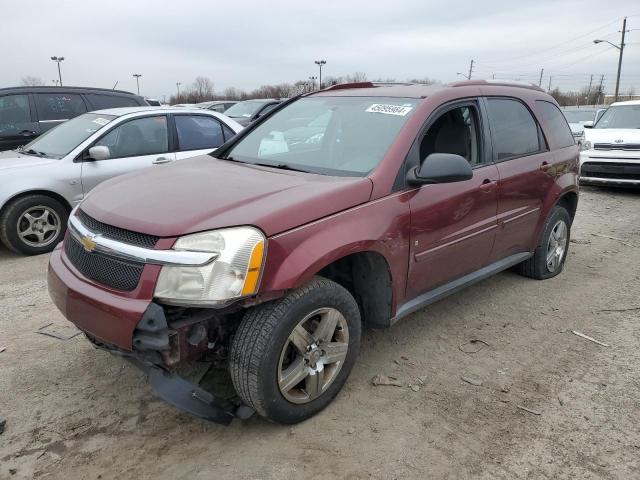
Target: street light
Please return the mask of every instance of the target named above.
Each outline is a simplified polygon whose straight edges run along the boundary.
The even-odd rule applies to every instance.
[[[180,87],[181,83],[179,82],[176,83],[177,89],[177,98],[179,102],[180,96]]]
[[[139,78],[143,75],[135,73],[132,76],[136,78],[137,86],[137,92],[138,96],[140,94],[139,83]]]
[[[626,22],[627,18],[624,16],[621,34],[621,42],[619,46],[607,40],[597,39],[593,40],[593,44],[606,43],[612,46],[619,50],[619,57],[617,73],[615,90],[614,101],[618,100],[620,78],[621,72],[621,67],[625,42],[624,44],[626,29]]]
[[[52,56],[51,59],[51,60],[56,62],[57,64],[59,76],[59,82],[60,86],[62,86],[61,71],[60,64],[64,59],[64,57],[60,56],[61,57],[56,56]]]
[[[313,62],[319,67],[319,89],[322,89],[322,68],[327,62],[324,60],[317,60]]]

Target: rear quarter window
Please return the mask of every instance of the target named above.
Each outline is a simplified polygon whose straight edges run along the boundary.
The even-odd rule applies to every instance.
[[[112,108],[129,107],[139,106],[139,104],[134,98],[122,96],[99,94],[85,94],[85,96],[90,103],[93,110],[96,110]]]
[[[563,114],[557,106],[550,102],[541,100],[536,100],[536,112],[542,123],[543,129],[549,143],[550,149],[558,149],[576,144],[575,143],[571,130]]]

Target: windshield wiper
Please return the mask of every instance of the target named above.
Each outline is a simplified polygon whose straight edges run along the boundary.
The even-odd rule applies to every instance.
[[[304,169],[297,168],[285,163],[276,163],[272,164],[268,163],[254,163],[252,162],[251,164],[259,166],[269,167],[279,169],[293,171],[308,173],[312,173],[307,170],[302,170]]]
[[[16,150],[20,153],[22,153],[30,155],[34,155],[39,157],[43,157],[47,155],[43,152],[40,152],[33,149],[28,149],[26,150],[21,147]]]

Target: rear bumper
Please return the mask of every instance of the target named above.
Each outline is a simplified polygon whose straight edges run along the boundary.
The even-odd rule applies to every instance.
[[[84,332],[106,343],[131,351],[133,334],[136,326],[151,303],[152,298],[136,298],[132,296],[125,296],[93,285],[89,280],[82,278],[67,265],[62,257],[62,249],[59,245],[51,254],[48,270],[48,285],[49,293],[54,303],[66,318]]]

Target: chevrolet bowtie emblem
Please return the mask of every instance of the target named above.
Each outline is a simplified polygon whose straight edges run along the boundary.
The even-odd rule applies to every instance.
[[[91,252],[96,249],[96,243],[93,236],[86,235],[82,237],[81,241],[82,245],[85,250],[86,251],[90,253]]]
[[[618,139],[614,140],[614,142],[620,144],[618,143],[623,143],[624,140],[622,139]]]

